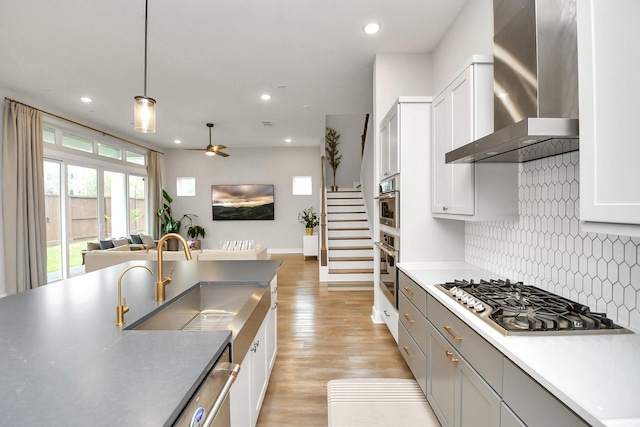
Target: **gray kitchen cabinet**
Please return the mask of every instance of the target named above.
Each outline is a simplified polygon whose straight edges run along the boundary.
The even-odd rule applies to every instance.
[[[427,357],[427,397],[442,426],[471,427],[494,427],[500,425],[500,397],[475,370],[433,326],[429,323],[429,353]]]
[[[575,427],[587,427],[586,423],[524,372],[509,360],[505,358],[504,363],[504,379],[503,398],[504,402],[527,427],[545,427],[552,426]]]
[[[424,394],[427,394],[427,365],[428,343],[426,311],[426,291],[401,272],[398,272],[399,279],[398,312],[399,317],[398,334],[398,344],[400,352],[407,363]]]
[[[445,154],[493,131],[493,63],[491,57],[475,55],[456,73],[450,83],[433,100],[432,177],[432,215],[440,218],[470,220],[492,220],[518,218],[517,164],[445,164]]]
[[[500,423],[500,427],[527,427],[511,410],[504,402],[501,404]]]
[[[638,95],[640,91],[640,79],[622,77],[621,72],[640,69],[640,50],[634,47],[624,48],[640,38],[640,28],[637,24],[637,18],[640,14],[640,3],[636,0],[620,0],[612,4],[604,0],[578,0],[577,6],[580,130],[580,216],[584,231],[632,236],[640,236],[640,193],[637,189],[637,184],[640,179],[640,170],[637,166],[637,160],[640,156],[640,145],[634,141],[640,133],[640,123],[637,112]]]

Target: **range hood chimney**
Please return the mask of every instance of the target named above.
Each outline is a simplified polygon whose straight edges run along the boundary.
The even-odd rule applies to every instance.
[[[524,162],[577,150],[579,146],[578,111],[578,84],[576,11],[575,0],[494,0],[494,127],[497,131],[446,154],[445,163],[501,162]]]

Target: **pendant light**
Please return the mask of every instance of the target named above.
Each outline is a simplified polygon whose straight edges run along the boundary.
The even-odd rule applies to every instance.
[[[148,0],[145,0],[145,26],[144,30],[145,34],[144,43],[144,96],[136,96],[134,99],[134,130],[144,133],[156,133],[156,112],[155,108],[156,102],[155,100],[147,96],[147,28]]]

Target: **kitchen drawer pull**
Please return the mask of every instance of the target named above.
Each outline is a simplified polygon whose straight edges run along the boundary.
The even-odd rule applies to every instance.
[[[460,341],[464,338],[462,337],[457,335],[452,331],[452,327],[450,326],[444,326],[444,328],[448,334],[452,336],[454,339],[455,340]]]
[[[412,319],[411,318],[409,314],[408,313],[404,313],[404,317],[406,318],[408,322],[412,324],[416,322]]]
[[[271,308],[273,309],[277,308],[278,304],[277,300],[272,306]]]
[[[406,353],[410,358],[414,358],[414,354],[413,354],[409,351],[409,347],[407,346],[403,346],[404,350]]]
[[[389,317],[390,317],[390,316],[387,310],[385,310],[383,311],[386,316]]]
[[[408,295],[413,296],[414,294],[414,293],[408,286],[404,286],[404,288],[403,288],[407,293]]]
[[[454,357],[454,353],[451,351],[445,351],[446,356],[447,356],[452,364],[458,363],[459,359]]]

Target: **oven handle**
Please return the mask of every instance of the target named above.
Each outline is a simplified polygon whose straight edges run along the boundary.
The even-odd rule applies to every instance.
[[[388,245],[382,242],[374,242],[374,244],[388,255],[393,257],[396,258],[398,257],[398,253],[399,252],[394,249],[393,249]]]
[[[385,193],[380,195],[376,197],[373,198],[377,200],[391,199],[395,199],[397,196],[398,191],[394,191],[394,192]]]
[[[208,414],[203,424],[203,427],[211,427],[215,417],[222,406],[240,370],[240,365],[226,362],[221,365],[221,367],[216,369],[217,371],[228,372],[228,378],[226,382],[211,408],[207,413]]]

